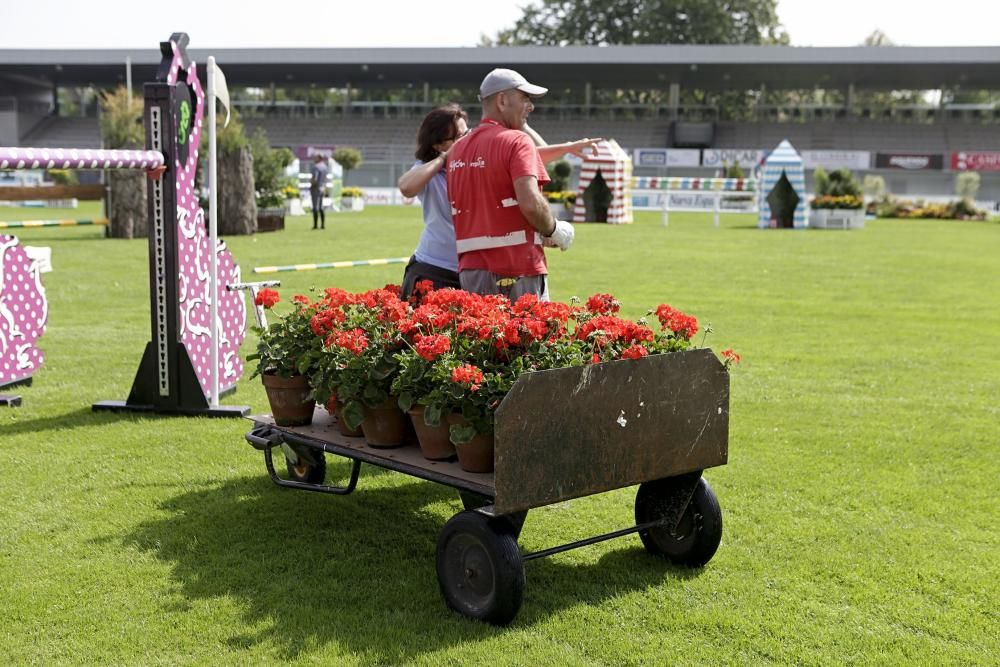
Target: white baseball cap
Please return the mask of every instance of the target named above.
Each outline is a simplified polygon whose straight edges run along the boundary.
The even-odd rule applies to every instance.
[[[533,97],[540,97],[547,93],[549,89],[529,83],[519,72],[508,69],[498,68],[491,71],[484,79],[480,88],[480,101],[497,93],[508,90],[517,89]]]

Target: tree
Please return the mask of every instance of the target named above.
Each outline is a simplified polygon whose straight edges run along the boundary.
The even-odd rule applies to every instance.
[[[362,153],[356,148],[344,146],[334,150],[332,157],[335,162],[341,166],[344,172],[344,181],[346,182],[347,172],[360,166],[363,162]]]
[[[524,15],[510,28],[501,31],[492,39],[484,37],[481,41],[484,45],[504,46],[525,44],[559,46],[574,45],[679,44],[784,44],[789,40],[778,19],[775,0],[732,0],[728,2],[713,0],[574,0],[541,0],[540,4],[533,4],[524,8]]]
[[[217,173],[218,231],[219,235],[248,235],[256,232],[258,211],[256,201],[253,168],[253,159],[243,123],[238,113],[234,109],[228,126],[224,126],[225,115],[217,115],[216,136],[218,155]],[[208,132],[202,133],[201,157],[209,159]]]
[[[266,133],[263,128],[258,127],[250,141],[250,147],[253,160],[253,176],[258,208],[274,208],[283,207],[285,199],[283,192],[283,187],[289,183],[284,174],[285,170],[294,159],[294,154],[287,148],[279,148],[275,149],[271,147]]]
[[[107,171],[110,188],[110,202],[108,236],[115,238],[147,237],[148,233],[148,218],[146,192],[147,186],[144,174],[136,170]],[[141,99],[134,96],[130,98],[127,90],[123,85],[114,90],[101,93],[100,100],[102,111],[100,122],[104,146],[111,149],[136,149],[144,146],[145,139],[142,121],[143,103]]]

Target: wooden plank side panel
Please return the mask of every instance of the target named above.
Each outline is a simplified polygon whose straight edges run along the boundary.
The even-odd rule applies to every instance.
[[[91,185],[59,185],[40,187],[0,186],[0,201],[48,200],[63,199],[77,199],[90,201],[101,200],[105,196],[106,186],[102,184],[93,184]]]
[[[583,367],[539,372],[522,376],[496,412],[496,512],[509,513],[724,464],[728,456],[729,374],[711,350],[695,350]]]

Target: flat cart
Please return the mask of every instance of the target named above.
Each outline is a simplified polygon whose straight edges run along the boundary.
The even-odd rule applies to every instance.
[[[249,417],[256,423],[245,439],[263,453],[268,474],[278,486],[335,494],[349,494],[356,488],[362,462],[456,488],[465,508],[446,523],[437,539],[436,568],[441,592],[448,606],[466,616],[499,625],[510,623],[521,607],[525,585],[524,562],[637,532],[648,552],[677,564],[700,568],[714,556],[722,536],[722,514],[715,494],[702,475],[702,470],[728,462],[729,375],[711,350],[703,349],[588,366],[530,373],[520,377],[496,411],[494,473],[472,473],[461,470],[456,462],[426,461],[415,445],[389,449],[369,447],[362,438],[342,436],[333,418],[318,408],[311,426],[277,427],[269,415]],[[633,524],[619,530],[530,553],[522,553],[517,542],[528,511],[534,508],[637,484]],[[342,487],[325,485],[326,453],[353,460],[349,481]],[[289,478],[278,477],[272,456],[274,447],[283,449]]]

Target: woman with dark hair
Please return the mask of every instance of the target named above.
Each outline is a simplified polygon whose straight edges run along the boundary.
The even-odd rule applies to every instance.
[[[417,135],[418,148],[415,154],[418,162],[398,180],[399,191],[406,197],[420,197],[423,211],[424,227],[419,243],[405,270],[401,288],[401,297],[406,300],[413,293],[416,282],[429,279],[436,289],[448,287],[459,288],[458,263],[455,235],[444,167],[447,152],[456,141],[468,132],[468,115],[457,103],[434,108],[423,120]]]
[[[417,133],[418,148],[415,154],[418,162],[398,180],[399,191],[406,197],[420,197],[423,209],[424,227],[418,246],[406,267],[401,287],[401,298],[406,299],[412,296],[417,281],[430,280],[436,290],[450,286],[460,290],[456,239],[445,170],[448,152],[456,142],[469,133],[468,116],[459,104],[452,103],[432,110],[424,119]],[[588,138],[549,146],[529,125],[525,124],[522,129],[536,144],[543,162],[551,162],[569,153],[583,158],[587,149],[596,150],[596,143],[602,140]]]

